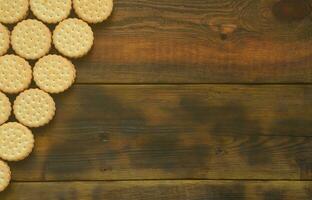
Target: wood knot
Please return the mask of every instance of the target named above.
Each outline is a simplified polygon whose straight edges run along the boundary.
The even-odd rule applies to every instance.
[[[221,39],[227,39],[228,35],[232,34],[237,28],[237,25],[228,23],[216,23],[216,21],[212,20],[209,23],[209,25],[213,31],[218,32],[219,32]]]
[[[221,32],[223,34],[227,34],[225,35],[233,33],[237,28],[237,25],[233,24],[225,24],[221,25],[220,33]]]
[[[280,0],[280,1],[273,5],[272,11],[274,16],[279,20],[282,21],[289,22],[302,20],[306,17],[310,15],[311,11],[311,7],[309,1],[307,0]]]

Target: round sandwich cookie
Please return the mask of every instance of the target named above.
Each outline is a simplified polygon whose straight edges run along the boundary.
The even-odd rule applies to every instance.
[[[11,104],[9,99],[6,95],[1,92],[0,93],[0,125],[6,122],[9,118],[11,114],[12,108],[11,109]]]
[[[34,137],[31,131],[26,127],[16,122],[10,122],[0,126],[0,158],[4,160],[11,161],[19,161],[24,159],[29,156],[30,152],[31,153],[34,146]]]
[[[31,67],[28,62],[24,59],[18,56],[14,55],[6,55],[1,57],[0,58],[0,91],[7,93],[13,94],[18,93],[28,88],[31,82],[32,76],[32,72]]]
[[[93,32],[90,26],[85,22],[79,19],[69,18],[59,23],[56,27],[53,33],[53,42],[55,47],[59,52],[68,57],[73,58],[78,58],[83,56],[87,54],[90,50],[93,45],[94,37]]]
[[[10,46],[10,33],[8,29],[3,25],[0,22],[0,56],[1,56],[7,53],[8,50]]]
[[[11,24],[16,23],[22,20],[27,16],[29,8],[29,1],[27,0],[0,0],[0,23]]]
[[[0,192],[4,191],[6,189],[10,182],[11,178],[11,172],[9,166],[4,162],[0,160]]]
[[[14,51],[20,56],[26,59],[34,60],[40,58],[45,55],[50,51],[52,39],[51,33],[48,27],[44,24],[37,20],[29,19],[21,22],[16,25],[13,30],[11,34],[11,44]]]
[[[69,16],[72,7],[72,3],[71,0],[30,0],[30,8],[33,13],[36,17],[44,22],[48,23],[53,24],[57,23],[65,19]]]
[[[76,13],[79,17],[80,18],[89,23],[98,23],[102,22],[108,18],[111,14],[113,9],[113,0],[73,0],[73,6]]]
[[[55,114],[56,106],[55,108],[55,103],[52,97],[47,93],[39,89],[30,89],[23,92],[18,96],[14,102],[13,109],[14,114],[17,120],[24,125],[32,128],[39,127],[43,126],[49,123],[53,118]]]
[[[59,93],[63,92],[69,88],[75,82],[76,72],[75,67],[72,62],[65,58],[61,56],[55,55],[49,55],[42,58],[36,63],[34,69],[33,67],[33,72],[34,80],[38,87],[43,90],[49,93]]]

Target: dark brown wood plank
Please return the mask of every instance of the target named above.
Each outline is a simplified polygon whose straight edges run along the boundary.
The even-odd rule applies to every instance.
[[[109,200],[158,200],[162,199],[171,200],[199,200],[203,199],[222,200],[277,200],[312,199],[312,182],[280,181],[273,182],[241,181],[142,181],[136,181],[134,182],[55,182],[45,183],[41,182],[35,183],[13,183],[4,193],[0,193],[0,200],[7,200],[19,199],[28,200],[42,199],[47,200],[78,199],[89,200],[98,200],[102,199]]]
[[[209,179],[293,179],[312,180],[312,103],[311,99],[312,91],[312,86],[244,86],[238,85],[148,86],[87,86],[80,85],[75,87],[67,93],[57,97],[57,116],[49,126],[34,131],[36,138],[36,148],[30,158],[24,161],[16,163],[11,163],[14,180],[40,181],[49,180],[116,180],[139,179],[188,179],[192,178]]]
[[[295,4],[286,2],[295,0],[282,0],[280,4],[275,0],[260,1],[256,0],[181,0],[177,1],[169,0],[117,0],[115,4],[115,11],[109,21],[94,27],[95,35],[95,45],[91,53],[86,57],[75,62],[78,69],[78,83],[85,83],[295,83],[312,83],[312,69],[310,65],[312,61],[312,22],[310,18],[310,10],[305,0],[295,1]]]

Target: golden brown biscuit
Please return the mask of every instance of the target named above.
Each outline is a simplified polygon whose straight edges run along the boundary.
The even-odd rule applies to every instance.
[[[11,36],[11,42],[13,50],[20,56],[26,59],[31,59],[31,60],[40,58],[45,55],[50,51],[52,39],[51,33],[48,27],[44,24],[37,20],[29,19],[21,22],[16,25],[13,30]]]
[[[27,61],[20,57],[15,55],[7,55],[0,57],[0,91],[2,91],[6,93],[18,93],[28,88],[31,82],[32,76],[32,72],[31,67]]]
[[[63,21],[57,25],[53,33],[53,41],[54,45],[59,52],[68,57],[73,58],[78,58],[83,56],[87,54],[90,50],[93,45],[94,38],[92,29],[87,23],[81,20],[73,18],[71,18]]]
[[[8,50],[10,46],[10,33],[8,29],[3,25],[0,22],[0,56],[4,55]]]
[[[36,17],[44,22],[49,23],[57,23],[65,19],[69,16],[71,9],[72,4],[71,0],[30,0],[30,8]]]
[[[29,8],[29,4],[28,0],[0,0],[0,23],[11,24],[16,23],[22,20],[27,16]]]
[[[97,23],[102,22],[108,18],[112,12],[113,8],[113,0],[73,0],[73,6],[76,13],[80,18],[89,23]]]
[[[1,192],[9,185],[11,178],[11,172],[9,166],[4,162],[0,160],[0,192]]]
[[[26,127],[16,122],[9,122],[11,123],[7,123],[0,126],[0,156],[3,160],[12,161],[19,161],[25,159],[31,153],[34,146],[34,137],[31,131]]]
[[[11,114],[11,110],[12,110],[10,101],[8,97],[4,94],[1,91],[0,94],[0,125],[6,122],[9,118]]]
[[[18,96],[14,102],[13,109],[14,114],[17,120],[24,125],[33,128],[43,126],[50,122],[53,118],[55,114],[56,106],[55,108],[55,103],[52,97],[47,93],[39,89],[30,89],[23,92]]]
[[[64,91],[68,89],[74,82],[76,75],[76,71],[74,66],[71,61],[61,56],[55,55],[49,55],[42,58],[36,63],[34,69],[33,67],[33,72],[34,80],[39,88],[49,93],[59,93]]]

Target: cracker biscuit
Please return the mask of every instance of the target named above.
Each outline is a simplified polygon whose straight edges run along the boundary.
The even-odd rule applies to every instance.
[[[59,22],[65,19],[69,16],[71,9],[71,4],[72,4],[71,0],[30,0],[30,8],[33,13],[36,17],[44,22],[54,24]]]
[[[0,125],[6,122],[9,118],[11,114],[11,110],[12,110],[10,101],[8,97],[4,94],[1,91],[0,94]]]
[[[63,21],[57,25],[54,31],[53,36],[53,41],[54,45],[59,52],[68,57],[73,58],[78,58],[83,56],[87,54],[90,50],[93,44],[94,38],[92,30],[90,26],[85,22],[79,19],[71,18]]]
[[[30,152],[31,153],[34,146],[34,137],[31,131],[26,127],[16,122],[10,122],[0,126],[0,156],[3,160],[12,161],[19,161],[24,159],[29,156]]]
[[[1,192],[9,185],[11,178],[11,172],[9,166],[4,162],[0,160],[0,192]]]
[[[2,91],[6,93],[18,93],[28,88],[31,82],[32,76],[32,72],[31,67],[27,61],[22,58],[18,56],[12,55],[6,55],[1,57],[0,58],[0,91]]]
[[[30,127],[38,127],[43,126],[50,122],[53,118],[55,114],[56,106],[55,108],[55,103],[52,97],[47,93],[41,90],[37,89],[30,89],[25,91],[18,96],[14,102],[13,109],[14,114],[17,120],[24,125]]]
[[[113,0],[73,0],[73,6],[76,13],[80,18],[89,23],[97,23],[102,22],[108,18],[111,14],[113,9]]]
[[[22,20],[27,16],[29,8],[29,4],[28,0],[0,0],[0,21],[1,23],[10,24],[16,23]]]
[[[8,29],[3,25],[0,22],[0,56],[4,55],[8,50],[10,46],[10,33]]]
[[[69,88],[74,82],[76,75],[76,71],[74,66],[71,61],[61,56],[55,55],[49,55],[42,58],[36,63],[34,69],[33,67],[33,72],[34,80],[39,88],[49,93],[58,93],[63,92]]]
[[[40,58],[48,53],[51,47],[51,43],[52,39],[51,37],[51,33],[48,27],[38,20],[29,19],[21,22],[16,25],[13,30],[11,36],[11,41],[12,47],[17,54],[26,59],[31,59],[31,60]]]

